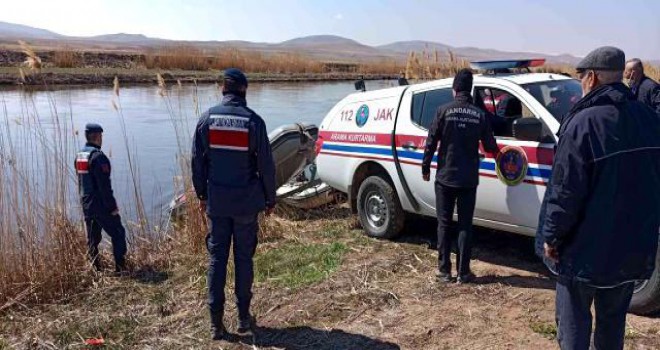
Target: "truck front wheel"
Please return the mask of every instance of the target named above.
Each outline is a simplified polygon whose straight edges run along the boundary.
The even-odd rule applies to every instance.
[[[404,224],[405,214],[401,206],[397,193],[391,184],[379,176],[370,176],[363,181],[359,188],[357,202],[357,210],[360,222],[367,235],[372,237],[388,239],[398,236],[401,232]]]

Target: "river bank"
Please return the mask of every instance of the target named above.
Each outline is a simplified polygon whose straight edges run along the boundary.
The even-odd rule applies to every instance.
[[[169,83],[217,83],[222,71],[218,70],[201,71],[181,70],[106,68],[43,68],[38,73],[32,72],[28,74],[25,68],[22,76],[18,67],[0,67],[0,85],[9,86],[74,85],[111,85],[116,76],[122,84],[158,84],[158,73]],[[248,79],[252,82],[309,82],[342,81],[356,80],[362,77],[366,80],[389,80],[396,79],[397,75],[389,74],[326,73],[248,73]]]

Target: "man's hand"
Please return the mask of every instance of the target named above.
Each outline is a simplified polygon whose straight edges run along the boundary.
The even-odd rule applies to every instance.
[[[265,212],[265,216],[267,217],[271,216],[274,211],[275,207],[276,206],[270,206],[266,208]]]
[[[544,255],[552,261],[556,263],[560,262],[559,261],[559,256],[558,252],[556,248],[551,246],[546,243],[544,243]]]
[[[207,209],[207,201],[205,200],[200,200],[199,203],[199,211],[203,213],[205,213]]]
[[[429,180],[430,182],[430,173],[426,174],[423,174],[422,176],[424,181],[428,182]]]
[[[111,216],[115,216],[119,215],[119,208],[116,208],[115,210],[111,212]]]

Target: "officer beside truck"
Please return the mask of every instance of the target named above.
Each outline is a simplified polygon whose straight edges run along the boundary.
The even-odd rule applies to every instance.
[[[457,241],[458,245],[457,266],[457,282],[462,283],[470,283],[475,277],[470,268],[472,237],[472,222],[476,200],[476,190],[478,185],[480,157],[479,140],[483,143],[485,150],[496,154],[499,150],[488,120],[486,116],[486,112],[474,105],[471,94],[473,82],[472,72],[468,69],[461,69],[453,80],[454,101],[439,107],[436,116],[429,129],[422,164],[422,176],[425,181],[429,181],[431,164],[437,150],[438,158],[435,186],[436,196],[436,208],[438,221],[439,279],[443,282],[452,282],[450,254],[453,243]],[[451,227],[455,205],[458,212],[458,233],[454,232]]]

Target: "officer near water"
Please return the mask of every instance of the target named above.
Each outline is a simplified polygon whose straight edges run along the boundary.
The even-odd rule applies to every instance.
[[[441,282],[452,282],[450,254],[453,243],[458,240],[457,269],[458,273],[457,282],[462,283],[470,283],[476,276],[470,271],[472,223],[475,206],[480,158],[479,151],[479,140],[487,151],[496,154],[499,150],[484,111],[474,105],[471,93],[473,82],[472,72],[468,69],[461,69],[454,78],[453,85],[454,101],[439,107],[436,116],[429,129],[422,164],[422,174],[424,181],[430,181],[430,170],[433,157],[438,152],[437,168],[435,185],[438,226],[439,271],[438,277]],[[458,233],[452,231],[451,225],[455,206],[458,212]],[[441,145],[438,151],[438,141]]]
[[[115,272],[121,272],[125,270],[125,255],[127,250],[125,230],[122,224],[117,203],[114,197],[111,182],[111,167],[109,159],[101,150],[103,139],[103,130],[101,125],[91,123],[86,125],[85,130],[86,144],[77,154],[75,161],[75,167],[78,177],[79,189],[88,239],[88,255],[97,271],[102,269],[98,247],[102,239],[102,231],[106,232],[111,238],[115,263]]]
[[[216,340],[223,339],[226,331],[223,321],[225,298],[224,292],[230,247],[233,241],[235,272],[235,289],[239,319],[238,334],[250,332],[255,321],[250,313],[253,278],[253,257],[257,244],[258,214],[265,210],[269,216],[275,205],[275,168],[265,123],[262,118],[249,108],[246,102],[247,78],[240,70],[232,68],[224,71],[222,89],[223,99],[220,104],[211,108],[200,117],[194,134],[192,154],[192,180],[200,205],[200,209],[205,211],[211,221],[207,238],[207,247],[210,257],[208,276],[209,297],[212,337]]]

